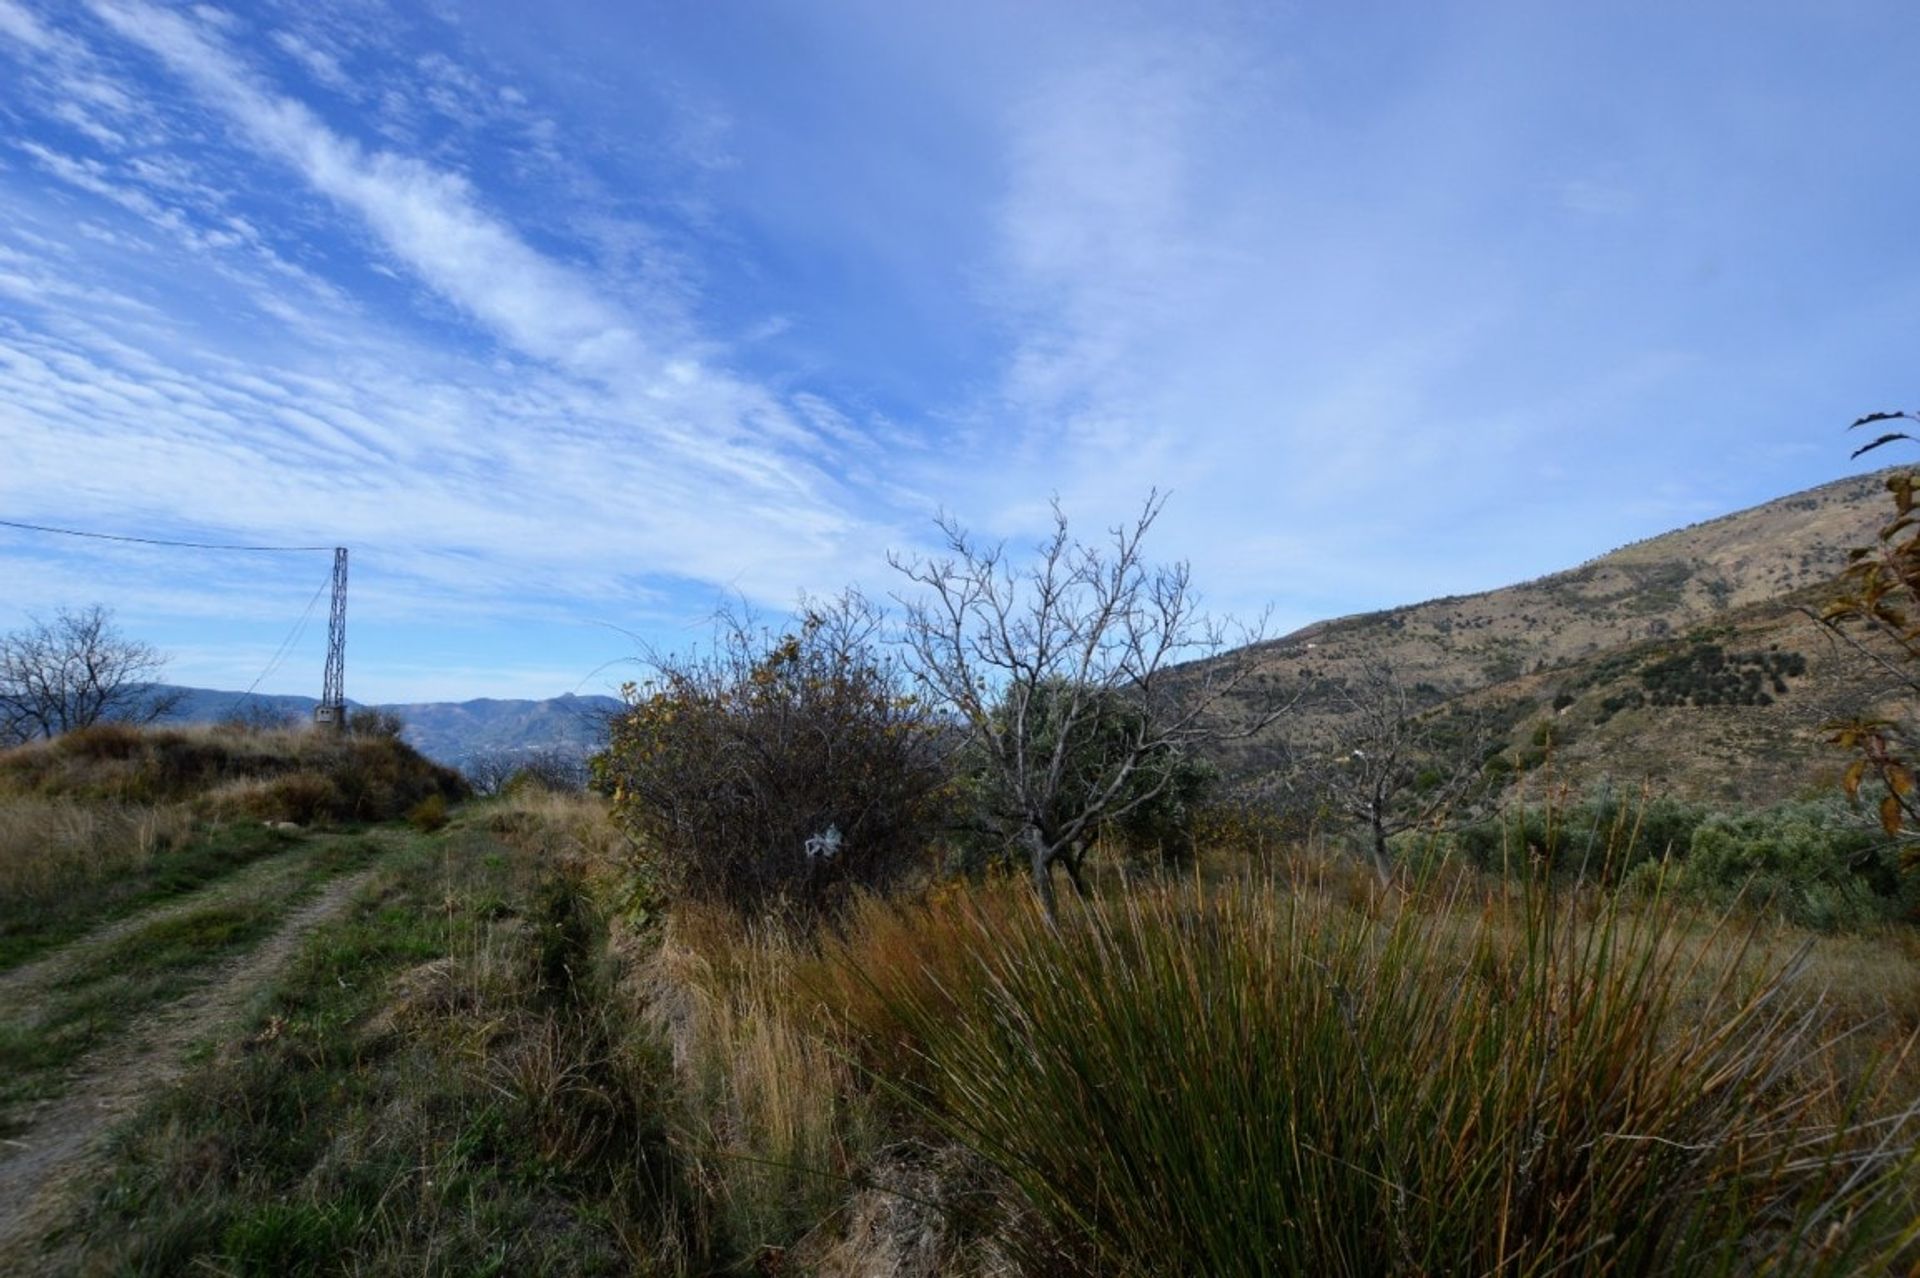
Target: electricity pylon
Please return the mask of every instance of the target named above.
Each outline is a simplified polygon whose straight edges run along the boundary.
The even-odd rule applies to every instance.
[[[322,696],[314,712],[315,723],[344,731],[347,717],[344,689],[344,662],[347,584],[348,580],[348,550],[344,547],[335,547],[334,554],[331,607]]]

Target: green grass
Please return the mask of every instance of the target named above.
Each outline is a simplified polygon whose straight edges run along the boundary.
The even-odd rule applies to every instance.
[[[253,947],[272,932],[288,914],[330,879],[366,864],[383,851],[379,843],[365,837],[316,841],[291,875],[277,877],[260,888],[157,919],[87,954],[48,989],[35,992],[32,1011],[11,1015],[0,1026],[0,1126],[8,1125],[9,1112],[22,1103],[62,1094],[70,1081],[63,1072],[88,1052],[199,986],[219,964]]]
[[[302,843],[301,834],[269,828],[255,821],[203,829],[178,848],[156,852],[145,862],[111,879],[95,882],[51,898],[0,898],[0,972],[19,966],[102,925],[207,886],[255,862],[282,854]]]
[[[317,930],[240,1046],[222,1051],[138,1120],[123,1137],[117,1172],[65,1237],[83,1252],[82,1267],[103,1272],[325,1273],[622,1274],[669,1264],[679,1193],[649,1095],[661,1062],[628,1040],[597,977],[598,925],[579,890],[552,866],[503,848],[481,832],[458,830],[395,856],[345,915]]]

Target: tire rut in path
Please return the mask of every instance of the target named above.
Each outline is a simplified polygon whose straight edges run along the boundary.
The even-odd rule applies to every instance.
[[[291,913],[275,933],[254,948],[220,966],[202,987],[178,1000],[124,1036],[97,1049],[76,1067],[68,1091],[33,1114],[30,1127],[16,1139],[0,1141],[0,1272],[28,1272],[34,1245],[60,1221],[78,1191],[93,1183],[103,1169],[105,1138],[118,1122],[186,1072],[185,1053],[243,1014],[253,997],[286,966],[308,934],[341,910],[376,871],[371,867],[330,884],[316,897]]]
[[[311,853],[305,846],[262,859],[197,888],[95,928],[22,965],[0,973],[0,1004],[19,1002],[22,997],[54,984],[89,956],[140,929],[233,896],[267,886],[277,879],[289,878],[298,872],[298,859]]]

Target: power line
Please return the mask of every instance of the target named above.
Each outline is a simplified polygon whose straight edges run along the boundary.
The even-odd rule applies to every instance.
[[[259,552],[321,552],[335,550],[333,546],[285,546],[202,543],[83,531],[1,519],[0,526],[39,532],[85,538],[168,547],[220,551]]]
[[[320,597],[327,589],[332,580],[330,575],[321,581],[294,627],[283,641],[268,664],[243,693],[228,707],[228,714],[232,713],[253,694],[261,682],[277,669],[304,632]]]

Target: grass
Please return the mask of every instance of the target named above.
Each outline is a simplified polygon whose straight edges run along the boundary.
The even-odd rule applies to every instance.
[[[140,872],[149,862],[182,843],[192,826],[190,813],[180,806],[157,807],[116,803],[85,803],[66,798],[13,797],[0,804],[0,903],[54,903],[90,886]]]
[[[1043,1228],[1013,1242],[1030,1271],[1159,1274],[1551,1273],[1605,1263],[1621,1273],[1866,1273],[1914,1263],[1917,1117],[1901,1059],[1834,1069],[1834,1047],[1849,1029],[1781,969],[1755,973],[1735,935],[1689,933],[1671,909],[1628,911],[1584,897],[1438,895],[1360,909],[1252,883],[1235,893],[1155,885],[1091,903],[1057,928],[1029,905],[961,906],[920,954],[844,948],[859,995],[848,1000],[855,1037],[888,1064],[878,1086],[997,1169]]]
[[[392,859],[345,916],[316,931],[244,1040],[218,1054],[123,1136],[118,1170],[66,1237],[86,1271],[279,1273],[610,1274],[674,1269],[687,1251],[672,1160],[648,1098],[662,1067],[643,1041],[631,1038],[600,981],[598,922],[576,876],[554,859],[509,846],[469,821]]]
[[[432,793],[452,801],[466,796],[467,788],[457,773],[433,763],[396,738],[382,735],[345,735],[308,729],[256,730],[236,727],[140,728],[118,724],[102,724],[0,753],[0,795],[55,797],[139,805],[190,804],[200,815],[300,823],[394,820]]]
[[[70,860],[61,875],[46,871],[35,871],[38,881],[65,884],[61,889],[0,894],[0,971],[15,967],[100,925],[207,886],[251,864],[281,855],[302,844],[301,835],[250,822],[201,828],[160,845],[149,845],[144,852],[124,844],[106,854],[88,855],[84,869],[73,869]],[[34,811],[63,806],[85,812],[86,806],[63,801],[45,804],[0,797],[0,819],[31,822]],[[23,843],[14,846],[65,859],[62,850]],[[139,828],[130,815],[122,828]]]
[[[0,1028],[0,1124],[23,1102],[46,1099],[64,1092],[71,1081],[63,1072],[99,1044],[123,1033],[138,1020],[197,988],[225,961],[248,950],[272,932],[291,911],[329,879],[367,864],[384,850],[370,838],[330,839],[311,848],[292,873],[244,892],[157,919],[85,954],[47,990],[35,992],[31,1011],[15,1008]]]
[[[291,841],[266,824],[347,824],[396,818],[417,805],[459,799],[466,791],[458,775],[431,763],[397,740],[384,737],[346,737],[303,730],[254,731],[231,728],[145,729],[106,724],[0,752],[0,972],[97,925],[215,880],[252,861],[285,849]]]
[[[1185,881],[1100,876],[1097,893],[1049,924],[1022,883],[942,884],[897,900],[862,900],[823,932],[744,924],[727,911],[681,906],[660,914],[595,799],[524,794],[453,811],[451,826],[390,856],[346,915],[316,931],[254,1022],[122,1133],[115,1172],[60,1239],[82,1272],[1175,1274],[1901,1273],[1920,1260],[1920,1173],[1913,1151],[1920,1077],[1920,938],[1896,927],[1842,937],[1595,887],[1503,881],[1454,864],[1387,891],[1364,869],[1277,847],[1259,874],[1211,863]]]

